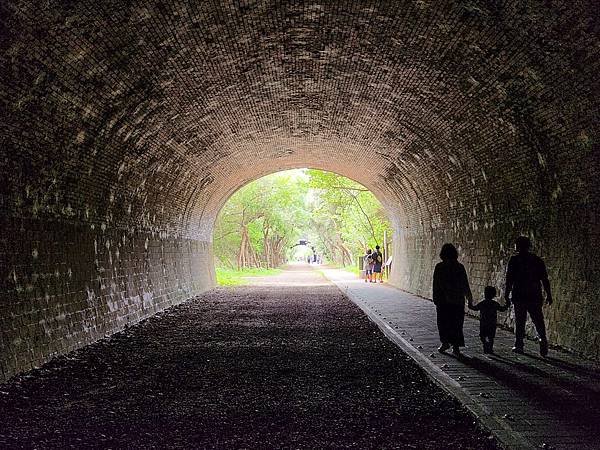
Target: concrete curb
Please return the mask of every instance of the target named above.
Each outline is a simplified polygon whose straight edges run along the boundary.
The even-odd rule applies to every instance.
[[[459,383],[444,372],[405,339],[386,322],[368,307],[366,301],[351,292],[344,283],[328,278],[334,284],[354,303],[366,314],[368,318],[378,326],[387,338],[398,346],[423,368],[433,381],[448,393],[459,400],[481,423],[506,449],[515,450],[529,450],[539,448],[528,440],[520,433],[513,430],[503,421],[492,415],[488,409],[475,397],[468,394],[461,388]]]

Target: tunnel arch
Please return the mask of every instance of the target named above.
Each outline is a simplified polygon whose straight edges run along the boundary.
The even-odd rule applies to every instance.
[[[512,239],[521,232],[530,235],[550,268],[557,301],[547,313],[551,341],[593,357],[600,356],[600,338],[594,320],[600,316],[596,300],[598,289],[598,168],[599,21],[595,2],[479,1],[429,1],[296,3],[159,1],[153,2],[57,2],[40,9],[33,3],[10,0],[0,6],[0,100],[2,247],[2,374],[3,378],[111,333],[213,286],[210,222],[225,194],[263,171],[312,166],[347,175],[379,194],[396,217],[403,218],[395,240],[395,285],[424,297],[430,296],[431,272],[441,242],[457,242],[477,293],[486,283],[500,286]]]
[[[237,174],[229,180],[224,180],[223,187],[217,190],[218,194],[209,200],[204,206],[198,228],[201,230],[208,229],[206,240],[211,238],[215,222],[219,213],[225,204],[233,194],[245,186],[259,179],[269,175],[289,170],[298,169],[315,169],[333,173],[347,178],[360,184],[369,190],[396,221],[402,216],[402,207],[396,203],[397,199],[387,194],[377,186],[372,184],[369,178],[357,173],[356,169],[350,171],[343,167],[340,169],[337,165],[326,164],[314,165],[309,163],[308,165],[294,161],[287,162],[279,162],[274,169],[267,164],[250,165],[247,178],[246,176],[241,177]]]

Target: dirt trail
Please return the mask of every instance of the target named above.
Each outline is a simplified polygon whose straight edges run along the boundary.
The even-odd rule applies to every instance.
[[[270,281],[254,280],[268,285],[215,289],[129,329],[0,386],[0,448],[15,447],[174,448],[358,448],[437,448],[495,448],[495,442],[482,432],[462,407],[432,384],[419,367],[379,332],[360,310],[317,273],[299,265]]]

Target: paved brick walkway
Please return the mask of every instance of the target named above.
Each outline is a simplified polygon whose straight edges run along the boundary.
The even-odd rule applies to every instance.
[[[381,328],[384,333],[417,361],[442,386],[456,396],[489,427],[508,448],[600,449],[600,367],[566,353],[552,350],[546,359],[539,356],[537,341],[526,342],[526,355],[516,355],[511,352],[514,336],[510,332],[498,330],[494,355],[483,354],[479,339],[479,321],[468,317],[464,327],[467,346],[459,360],[450,354],[442,355],[437,352],[438,342],[434,303],[383,284],[369,284],[342,270],[326,269],[322,272],[341,289]]]

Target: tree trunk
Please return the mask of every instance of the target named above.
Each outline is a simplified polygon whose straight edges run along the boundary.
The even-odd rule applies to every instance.
[[[271,249],[270,242],[270,238],[269,233],[270,229],[267,220],[263,224],[263,249],[266,268],[270,268],[272,265]]]

